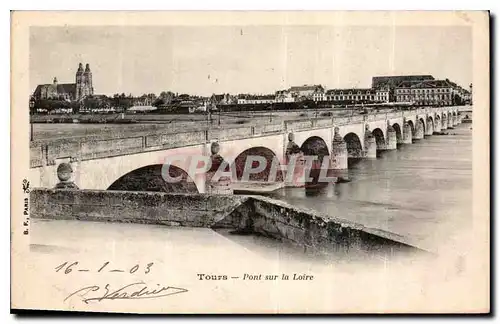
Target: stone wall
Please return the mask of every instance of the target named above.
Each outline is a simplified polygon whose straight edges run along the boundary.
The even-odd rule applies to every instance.
[[[187,194],[172,194],[156,192],[139,192],[84,190],[58,190],[37,188],[30,192],[30,213],[32,218],[76,220],[157,224],[173,226],[234,228],[238,232],[257,233],[306,248],[318,251],[348,251],[353,249],[372,252],[374,251],[417,250],[402,238],[393,234],[366,228],[359,224],[323,215],[311,210],[302,209],[281,201],[261,196]]]
[[[350,250],[358,250],[372,252],[390,252],[418,250],[403,238],[394,234],[379,230],[366,228],[360,224],[341,219],[326,216],[314,211],[296,207],[284,202],[261,196],[252,196],[248,202],[254,210],[246,226],[252,226],[253,231],[290,243],[318,251],[339,251],[346,252]]]
[[[32,218],[79,220],[136,223],[171,225],[175,226],[209,227],[217,223],[224,227],[224,218],[238,206],[242,204],[247,198],[235,195],[171,194],[156,192],[106,191],[92,190],[71,190],[33,189],[30,194],[30,213]]]

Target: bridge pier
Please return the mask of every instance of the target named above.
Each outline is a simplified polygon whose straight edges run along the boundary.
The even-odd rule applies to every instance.
[[[433,135],[434,129],[434,125],[432,119],[428,118],[427,121],[427,126],[425,130],[425,136],[429,136]]]
[[[417,114],[416,119],[415,128],[415,132],[416,133],[412,134],[412,139],[417,140],[419,140],[424,138],[424,127],[423,123],[419,120],[419,116]]]
[[[286,187],[303,187],[305,184],[305,170],[304,155],[300,148],[294,141],[294,134],[289,132],[288,137],[288,142],[285,155],[285,172],[284,179]]]
[[[454,128],[453,127],[453,120],[452,122],[453,117],[450,113],[448,116],[448,124],[447,128],[450,129]]]
[[[404,120],[403,130],[402,143],[405,144],[412,144],[412,130],[410,125],[405,121]]]
[[[423,139],[425,134],[424,133],[424,124],[423,126],[422,122],[418,122],[416,126],[416,130],[415,134],[413,138],[419,140],[419,139]]]
[[[219,143],[215,142],[210,146],[211,152],[211,156],[210,158],[211,162],[210,169],[205,172],[203,179],[203,187],[201,183],[196,185],[201,193],[214,194],[232,194],[233,192],[231,185],[231,178],[226,176],[222,176],[214,181],[213,182],[213,178],[215,174],[222,164],[225,172],[229,171],[229,166],[219,153],[220,149]]]
[[[348,167],[348,157],[347,144],[339,133],[339,128],[335,126],[334,132],[335,132],[332,144],[331,164],[331,168],[335,170],[346,170]]]
[[[365,130],[364,145],[365,149],[364,152],[364,156],[365,158],[374,159],[376,158],[376,154],[377,150],[376,140],[369,128],[367,124]]]
[[[441,132],[441,119],[437,118],[435,118],[434,123],[434,132],[432,133],[437,133]]]
[[[285,157],[286,161],[285,167],[284,176],[285,187],[303,187],[306,183],[305,179],[306,175],[306,167],[303,153],[296,153],[294,154],[290,154]]]
[[[390,121],[387,121],[387,137],[386,150],[393,150],[397,149],[398,140],[397,139],[397,135],[395,129],[391,126]]]
[[[446,130],[448,127],[448,119],[446,115],[443,115],[442,117],[441,126],[441,130]]]

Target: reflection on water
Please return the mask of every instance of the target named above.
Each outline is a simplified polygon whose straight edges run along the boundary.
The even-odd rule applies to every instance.
[[[410,238],[424,248],[435,249],[437,240],[442,241],[442,237],[448,235],[452,236],[456,231],[471,223],[472,203],[472,132],[470,124],[462,124],[446,131],[449,135],[427,137],[410,145],[400,145],[397,150],[381,152],[376,159],[360,159],[349,161],[348,177],[351,182],[332,184],[317,184],[303,188],[284,188],[272,193],[273,196],[298,206],[316,210],[325,214],[358,222],[366,226],[390,231]]]

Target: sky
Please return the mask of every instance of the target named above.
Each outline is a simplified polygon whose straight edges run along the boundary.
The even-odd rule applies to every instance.
[[[241,93],[268,94],[294,85],[321,84],[329,88],[370,87],[372,76],[385,75],[430,74],[439,79],[449,79],[467,88],[472,81],[472,31],[470,27],[460,26],[272,26],[120,26],[91,27],[70,26],[66,27],[30,27],[30,86],[33,91],[38,84],[51,83],[55,76],[60,83],[74,83],[78,63],[89,64],[93,74],[93,86],[96,94],[130,93],[136,95],[166,91],[203,95],[210,95],[214,93]]]

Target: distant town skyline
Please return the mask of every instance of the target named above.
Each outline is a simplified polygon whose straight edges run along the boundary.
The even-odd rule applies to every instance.
[[[439,79],[447,78],[465,88],[472,82],[472,32],[470,27],[454,26],[398,26],[394,27],[382,26],[231,26],[183,27],[175,26],[127,27],[30,27],[30,86],[32,91],[40,84],[51,83],[55,76],[60,83],[74,83],[76,70],[79,63],[89,63],[93,73],[93,81],[96,94],[130,93],[136,95],[166,91],[208,96],[214,93],[258,93],[267,94],[296,85],[311,84],[321,84],[328,88],[370,88],[373,76],[392,75],[430,74]]]

